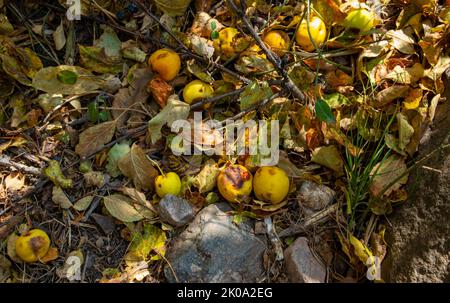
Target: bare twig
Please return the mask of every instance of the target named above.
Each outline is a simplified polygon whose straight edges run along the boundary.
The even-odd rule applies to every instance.
[[[219,101],[224,98],[232,96],[239,94],[244,91],[245,87],[235,90],[219,95],[212,97],[203,99],[200,101],[196,103],[191,106],[191,110],[193,109],[197,109],[209,103],[213,103]]]
[[[248,30],[257,43],[259,47],[263,50],[266,55],[268,59],[277,69],[285,80],[284,85],[287,89],[293,93],[295,97],[305,102],[307,98],[305,94],[299,90],[299,89],[288,75],[287,71],[283,68],[281,60],[278,55],[277,55],[268,48],[256,32],[253,27],[251,23],[247,17],[244,10],[237,7],[234,1],[227,0],[227,2],[234,12],[241,18],[245,25]]]
[[[292,226],[284,230],[279,233],[279,237],[286,237],[295,235],[306,231],[309,227],[325,222],[329,218],[331,214],[336,212],[339,208],[339,204],[336,203],[306,218],[300,223]]]
[[[35,175],[40,175],[41,173],[40,169],[22,164],[14,162],[6,155],[1,155],[0,158],[0,166],[4,166],[9,167],[11,166],[23,172]]]

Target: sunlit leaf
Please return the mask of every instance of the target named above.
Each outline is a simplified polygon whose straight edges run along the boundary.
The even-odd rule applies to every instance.
[[[133,202],[130,198],[120,194],[114,194],[109,196],[105,196],[103,199],[104,204],[109,213],[114,217],[124,222],[132,222],[141,220],[144,218],[133,206]]]
[[[330,145],[331,146],[320,147],[316,148],[312,153],[311,161],[319,164],[329,168],[335,171],[339,175],[343,175],[343,161],[338,150],[336,146]]]
[[[167,104],[158,114],[149,121],[148,125],[148,129],[150,134],[151,140],[153,144],[157,142],[162,136],[161,132],[161,128],[165,125],[171,127],[172,123],[177,120],[184,120],[189,116],[190,106],[186,103],[179,100],[178,95],[173,95],[168,98]]]
[[[147,157],[143,149],[136,144],[134,144],[131,148],[130,152],[126,155],[122,157],[118,162],[118,166],[122,173],[129,178],[132,179],[134,184],[137,189],[141,189],[141,188],[149,190],[154,188],[154,179],[158,174],[157,170],[153,167],[152,163]]]

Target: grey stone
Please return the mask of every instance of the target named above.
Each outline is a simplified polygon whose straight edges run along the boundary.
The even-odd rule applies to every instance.
[[[429,159],[423,162],[411,171],[407,185],[408,199],[399,205],[388,218],[386,237],[388,248],[386,259],[382,262],[382,277],[385,281],[394,282],[450,282],[450,226],[449,222],[450,214],[450,149],[446,148],[431,155]],[[450,69],[447,69],[446,90],[444,95],[447,100],[437,106],[436,113],[433,124],[429,126],[428,135],[419,148],[417,159],[423,158],[443,144],[449,144],[450,118]]]
[[[298,193],[298,202],[301,208],[309,215],[326,207],[332,204],[335,196],[335,192],[330,188],[324,185],[315,183],[316,182],[304,181],[301,186]]]
[[[325,282],[326,274],[326,270],[322,263],[314,256],[309,247],[307,238],[303,237],[300,237],[284,251],[284,255],[286,262],[286,268],[291,282],[296,283],[321,283]]]
[[[170,194],[168,194],[163,197],[159,203],[159,214],[162,221],[167,223],[175,227],[179,227],[185,225],[191,221],[195,217],[195,212],[193,207],[190,202],[184,199]]]
[[[254,221],[249,219],[237,225],[232,222],[233,217],[225,213],[231,210],[230,206],[224,203],[210,205],[200,211],[196,217],[182,233],[175,239],[169,248],[166,256],[172,268],[166,264],[164,270],[167,281],[176,282],[172,269],[180,282],[215,282],[219,283],[236,282],[256,282],[264,272],[262,256],[267,246],[266,239],[255,236],[253,229]]]

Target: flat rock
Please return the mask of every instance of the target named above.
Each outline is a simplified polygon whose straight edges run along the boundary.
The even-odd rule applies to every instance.
[[[286,267],[291,283],[321,283],[325,282],[326,274],[326,270],[322,263],[314,256],[309,247],[307,238],[303,237],[300,237],[284,251],[284,255],[286,262]]]
[[[163,197],[159,203],[159,213],[161,220],[175,227],[179,227],[185,225],[191,221],[195,217],[195,212],[193,207],[190,202],[182,198],[169,194]]]
[[[302,183],[297,196],[299,205],[309,215],[326,207],[332,204],[335,196],[335,192],[330,188],[324,185],[309,181],[306,181]]]
[[[254,233],[254,221],[249,219],[237,225],[232,222],[233,217],[225,213],[231,210],[230,206],[225,203],[209,205],[200,211],[195,218],[181,234],[175,239],[169,248],[166,256],[172,267],[166,265],[164,270],[167,282],[176,282],[172,269],[175,273],[179,282],[192,282],[196,283],[209,282],[223,283],[240,282],[256,282],[264,272],[262,256],[267,246],[265,237],[257,237]]]

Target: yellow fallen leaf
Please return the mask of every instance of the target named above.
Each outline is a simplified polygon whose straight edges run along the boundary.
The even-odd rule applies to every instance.
[[[40,259],[41,262],[43,263],[47,263],[49,262],[57,259],[59,255],[58,250],[56,247],[50,247],[50,248],[45,256]]]
[[[359,240],[355,237],[352,235],[351,234],[349,240],[354,249],[354,251],[357,257],[365,264],[366,264],[366,262],[369,257],[373,257],[373,255],[369,248]]]
[[[415,89],[412,89],[409,93],[405,98],[403,105],[407,110],[411,109],[415,109],[419,107],[423,94],[423,90],[419,88]]]

